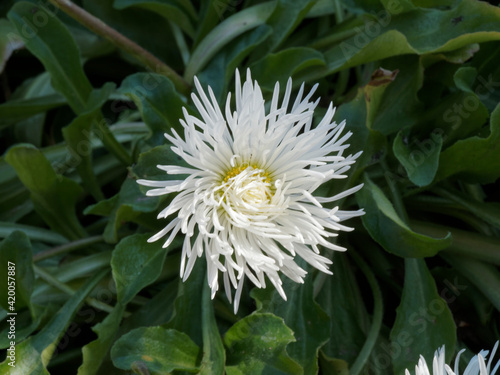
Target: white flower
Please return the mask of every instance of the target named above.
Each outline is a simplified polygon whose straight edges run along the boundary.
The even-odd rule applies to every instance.
[[[483,350],[477,355],[472,358],[462,375],[495,375],[500,366],[500,359],[491,371],[492,362],[499,344],[498,340],[493,349],[488,363],[486,365],[486,359],[489,352],[485,350]],[[465,351],[463,348],[457,355],[453,371],[445,362],[444,345],[440,349],[435,352],[433,363],[433,375],[460,375],[458,366],[461,353]],[[415,368],[415,375],[430,375],[429,369],[423,356],[420,356],[419,361]],[[407,369],[404,374],[409,375],[411,374]]]
[[[208,98],[196,78],[195,82],[199,97],[192,93],[192,99],[202,118],[192,116],[183,108],[185,119],[180,120],[184,130],[184,139],[173,130],[173,135],[164,134],[173,145],[172,150],[189,164],[189,168],[172,165],[158,167],[170,175],[185,175],[184,180],[164,181],[137,180],[139,184],[156,188],[148,191],[147,195],[154,196],[178,192],[170,204],[157,217],[164,218],[177,212],[177,216],[161,231],[148,240],[152,242],[170,234],[164,245],[168,246],[180,230],[185,236],[183,247],[180,274],[184,281],[188,278],[196,259],[206,253],[207,275],[213,298],[218,288],[219,270],[223,273],[226,295],[232,301],[231,284],[236,290],[234,308],[237,312],[245,274],[259,289],[266,286],[266,276],[286,301],[279,274],[281,272],[297,283],[302,283],[306,272],[293,261],[296,255],[323,272],[328,273],[329,259],[321,255],[319,246],[342,252],[346,249],[331,243],[328,238],[338,236],[337,231],[353,230],[339,223],[344,220],[362,215],[363,211],[343,211],[338,208],[325,208],[322,204],[335,201],[359,190],[362,184],[331,197],[314,197],[313,193],[322,184],[333,179],[341,179],[360,154],[343,156],[351,132],[342,135],[346,121],[337,124],[331,121],[335,111],[331,103],[322,121],[316,127],[312,126],[313,112],[318,103],[309,101],[317,86],[303,99],[304,85],[300,88],[299,94],[288,112],[292,83],[289,78],[283,100],[279,105],[279,86],[277,82],[267,115],[262,94],[257,82],[253,83],[248,70],[246,81],[241,88],[239,72],[236,70],[235,111],[231,110],[231,93],[227,98],[224,115],[221,111],[210,87]]]

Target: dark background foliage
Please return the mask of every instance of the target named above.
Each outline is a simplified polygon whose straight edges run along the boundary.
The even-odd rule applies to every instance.
[[[74,2],[153,55],[124,49],[116,40],[98,35],[47,0],[0,2],[0,237],[0,276],[0,348],[10,348],[8,311],[16,311],[16,368],[9,366],[9,358],[0,364],[1,374],[158,374],[190,372],[208,374],[403,374],[405,368],[413,369],[421,353],[430,364],[435,350],[445,344],[448,364],[460,348],[470,348],[462,357],[464,365],[474,352],[491,347],[499,337],[500,298],[500,210],[498,182],[500,171],[500,10],[496,4],[472,0],[282,0],[272,1],[216,0],[83,0]],[[172,198],[146,197],[134,180],[138,178],[166,178],[155,165],[180,163],[162,135],[173,128],[180,132],[181,106],[196,114],[189,95],[196,75],[204,87],[210,85],[221,104],[233,88],[235,68],[244,73],[248,66],[269,100],[276,81],[283,87],[291,75],[296,90],[303,81],[308,89],[319,82],[317,120],[332,101],[337,106],[336,121],[346,120],[351,133],[349,153],[364,151],[345,180],[335,180],[321,191],[332,195],[362,182],[366,187],[340,204],[343,209],[364,207],[366,215],[349,223],[356,231],[339,235],[338,242],[349,249],[345,254],[323,250],[333,261],[331,277],[310,270],[304,286],[283,280],[289,300],[285,303],[273,289],[258,290],[247,283],[237,316],[222,292],[211,301],[202,258],[185,284],[178,280],[181,237],[165,250],[160,243],[147,244],[148,237],[166,224],[155,216]],[[9,305],[7,284],[8,262],[15,263],[16,302]]]

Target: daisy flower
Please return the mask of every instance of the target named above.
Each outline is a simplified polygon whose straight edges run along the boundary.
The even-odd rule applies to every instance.
[[[164,218],[176,214],[160,232],[150,238],[149,243],[169,235],[163,246],[167,248],[178,231],[185,235],[181,256],[180,275],[183,281],[187,279],[197,258],[205,254],[208,281],[213,299],[219,287],[219,272],[223,275],[224,285],[228,300],[232,301],[232,287],[236,290],[233,309],[237,312],[245,276],[260,289],[266,287],[266,276],[285,300],[280,273],[301,284],[307,272],[295,263],[297,255],[319,270],[329,274],[330,260],[320,254],[320,246],[337,251],[346,250],[328,240],[338,235],[338,231],[349,231],[353,229],[340,224],[343,220],[362,215],[364,210],[344,211],[338,207],[328,208],[323,204],[336,201],[358,191],[362,184],[334,196],[324,197],[312,195],[322,184],[335,179],[342,179],[360,154],[344,156],[350,132],[344,133],[345,121],[338,124],[332,120],[335,110],[331,104],[319,124],[313,127],[313,114],[319,100],[310,101],[317,85],[304,97],[304,84],[295,100],[291,102],[292,80],[288,80],[283,100],[279,100],[279,83],[275,85],[273,96],[267,111],[259,84],[252,81],[249,70],[243,86],[236,70],[235,109],[231,107],[231,92],[227,98],[224,113],[220,108],[210,87],[207,96],[196,77],[195,82],[199,97],[192,93],[192,100],[202,118],[193,117],[183,108],[184,118],[180,120],[184,130],[184,138],[172,129],[172,135],[165,134],[173,149],[189,166],[161,165],[156,166],[170,175],[181,175],[183,179],[159,181],[137,180],[139,184],[153,188],[146,193],[150,196],[178,193],[157,218]]]
[[[498,340],[493,348],[490,358],[487,364],[486,362],[487,356],[490,353],[486,350],[483,350],[477,355],[473,357],[462,374],[463,375],[495,375],[500,366],[500,359],[496,364],[492,370],[492,362],[499,344]],[[455,360],[454,369],[452,370],[450,366],[445,363],[445,359],[444,346],[443,346],[435,352],[433,363],[433,371],[432,375],[460,375],[459,368],[459,360],[460,356],[465,350],[464,348],[458,353]],[[423,356],[420,356],[419,361],[415,368],[415,375],[430,375],[429,369]],[[409,375],[411,374],[407,369],[404,374]]]

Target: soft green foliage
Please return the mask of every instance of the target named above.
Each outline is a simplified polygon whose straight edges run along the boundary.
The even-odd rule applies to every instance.
[[[29,144],[13,146],[5,156],[5,160],[14,167],[20,180],[23,184],[31,193],[31,199],[37,212],[51,228],[70,239],[76,239],[85,235],[85,231],[79,222],[75,212],[75,206],[83,190],[76,182],[64,176],[56,174],[52,167],[41,151]]]
[[[175,369],[180,370],[185,370],[191,372],[197,372],[196,362],[200,350],[194,342],[185,334],[175,330],[158,327],[150,327],[146,328],[139,328],[130,332],[119,339],[113,347],[111,354],[115,366],[122,369],[132,369],[136,366],[143,366],[150,370],[151,374],[164,374],[170,372]]]
[[[72,2],[98,18],[90,23],[79,22],[48,1],[7,1],[0,6],[0,275],[4,275],[0,287],[0,350],[10,348],[8,264],[15,264],[16,368],[0,356],[0,374],[100,374],[282,374],[401,375],[407,367],[411,372],[422,354],[430,364],[435,350],[445,344],[448,364],[460,347],[489,348],[500,335],[500,195],[500,8],[480,0],[273,0],[269,1],[197,0],[84,0]],[[308,272],[303,285],[282,277],[287,302],[270,285],[260,290],[247,280],[237,315],[224,295],[221,277],[218,292],[213,300],[207,282],[205,254],[198,258],[187,281],[179,278],[183,233],[164,249],[164,239],[150,244],[146,241],[173,219],[156,217],[174,196],[148,197],[136,179],[179,180],[184,175],[168,175],[156,165],[186,165],[163,136],[167,133],[187,137],[179,121],[185,112],[201,118],[185,88],[194,89],[195,75],[203,87],[210,85],[224,115],[228,92],[234,101],[234,74],[237,67],[244,78],[249,67],[268,101],[277,81],[282,95],[289,76],[294,80],[292,98],[304,81],[306,91],[319,82],[315,125],[332,101],[337,110],[334,119],[352,133],[345,155],[364,151],[343,180],[335,179],[319,188],[323,195],[334,195],[363,182],[363,189],[338,203],[341,210],[363,208],[366,214],[345,224],[356,229],[333,240],[348,251],[319,250],[333,261],[330,276],[301,263]],[[96,35],[99,19],[117,31]]]
[[[154,243],[143,246],[149,235],[141,235],[137,234],[123,239],[115,248],[111,261],[111,265],[116,286],[118,301],[126,305],[141,289],[157,279],[161,271],[167,251],[161,247],[161,243]]]
[[[407,258],[405,262],[405,278],[401,303],[397,310],[396,320],[391,332],[390,338],[393,344],[393,353],[396,357],[393,362],[394,374],[404,373],[404,369],[413,367],[415,356],[421,354],[429,358],[433,356],[434,348],[446,345],[447,354],[451,357],[456,340],[455,324],[451,313],[446,303],[438,293],[434,282],[423,260]]]
[[[17,292],[15,300],[15,307],[18,309],[25,307],[31,308],[31,295],[33,290],[34,276],[32,261],[31,244],[26,234],[20,231],[15,231],[0,243],[0,264],[4,270],[8,270],[12,264],[19,264],[19,268],[15,272],[23,276],[16,287]],[[8,311],[11,306],[8,302],[15,299],[9,299],[8,286],[12,283],[6,283],[0,287],[0,296],[1,300],[0,305],[4,310]],[[14,278],[7,280],[12,282]]]
[[[75,41],[66,27],[55,15],[43,8],[38,7],[29,2],[19,2],[9,11],[9,18],[18,30],[23,30],[20,34],[27,47],[44,65],[51,76],[52,87],[64,95],[72,109],[78,114],[85,111],[88,98],[92,89],[91,85],[83,70],[80,60],[78,48]],[[35,25],[39,18],[47,20],[43,28]]]
[[[271,312],[283,318],[286,323],[293,331],[296,342],[290,344],[287,350],[290,356],[302,366],[305,373],[318,373],[317,358],[318,350],[329,340],[329,333],[324,328],[329,325],[329,317],[314,300],[313,295],[313,281],[309,278],[304,285],[299,285],[289,280],[285,280],[284,285],[285,293],[290,296],[286,304],[274,289],[258,289],[254,290],[254,295],[259,307],[258,312]],[[306,262],[302,262],[302,268]]]
[[[380,188],[373,183],[370,179],[366,178],[365,183],[366,188],[358,193],[358,200],[361,206],[367,210],[367,214],[363,216],[362,220],[365,227],[372,237],[375,240],[387,251],[394,254],[405,257],[421,257],[432,256],[450,245],[451,241],[450,234],[441,239],[434,238],[414,232],[400,217],[391,203]]]
[[[292,360],[287,354],[285,348],[291,342],[295,341],[293,331],[285,325],[283,320],[271,314],[253,313],[234,324],[226,333],[224,339],[224,343],[227,353],[226,369],[229,374],[245,374],[253,371],[257,373],[302,374],[302,369],[300,365]]]

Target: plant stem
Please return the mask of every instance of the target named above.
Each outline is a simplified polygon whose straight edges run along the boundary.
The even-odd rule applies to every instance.
[[[33,262],[37,262],[54,256],[59,255],[66,253],[86,247],[103,241],[103,235],[99,235],[97,236],[89,237],[85,238],[58,246],[42,252],[38,253],[33,256]]]
[[[98,35],[110,41],[116,46],[134,57],[152,71],[163,75],[169,78],[173,83],[179,92],[185,95],[189,95],[190,89],[189,84],[171,68],[155,56],[137,44],[106,24],[101,20],[89,13],[87,11],[68,0],[48,0],[54,5]]]

